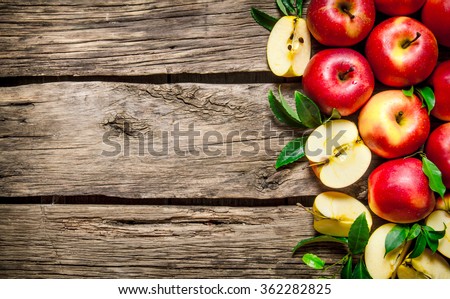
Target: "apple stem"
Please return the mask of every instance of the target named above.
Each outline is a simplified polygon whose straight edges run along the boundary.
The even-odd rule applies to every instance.
[[[348,70],[343,73],[339,73],[339,75],[338,75],[340,80],[345,80],[346,76],[350,73],[354,71],[354,68],[352,67],[351,66]]]
[[[399,125],[402,119],[403,113],[403,112],[404,111],[400,111],[396,116],[396,121]]]
[[[356,16],[352,14],[348,9],[349,8],[344,7],[343,9],[342,7],[342,11],[347,14],[350,18],[351,19],[353,20],[355,17]]]
[[[405,41],[402,45],[402,48],[405,49],[407,48],[413,43],[421,37],[421,34],[418,32],[416,32],[416,37],[412,40],[411,41],[409,40]]]

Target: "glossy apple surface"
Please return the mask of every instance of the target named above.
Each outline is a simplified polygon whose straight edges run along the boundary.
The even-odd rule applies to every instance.
[[[413,223],[425,218],[432,212],[435,206],[435,199],[433,191],[429,187],[429,182],[422,169],[422,161],[413,158],[391,160],[380,165],[370,174],[368,181],[368,201],[370,209],[378,216],[388,221],[398,223]]]
[[[377,11],[381,12],[390,16],[402,16],[409,15],[418,11],[424,4],[426,0],[374,0],[375,6]]]
[[[426,141],[430,131],[430,120],[426,108],[422,106],[422,102],[418,97],[414,95],[410,97],[404,95],[401,90],[387,90],[376,94],[370,98],[366,105],[361,110],[358,121],[358,126],[361,137],[366,145],[376,154],[384,158],[395,158],[405,156],[413,153],[419,149]]]
[[[321,110],[326,114],[331,114],[333,108],[336,108],[342,116],[346,116],[356,112],[369,99],[373,92],[375,83],[373,74],[370,65],[363,55],[354,50],[346,48],[336,48],[323,50],[314,55],[306,67],[302,80],[304,93],[317,103]]]
[[[421,19],[424,24],[433,32],[439,44],[444,45],[442,46],[450,47],[450,1],[446,0],[427,0],[425,4],[422,9],[421,15]]]
[[[439,64],[433,72],[430,79],[430,83],[433,87],[434,92],[435,96],[435,105],[431,113],[432,115],[441,120],[446,121],[450,121],[450,59]]]
[[[437,63],[438,57],[438,45],[436,39],[431,31],[418,21],[412,18],[403,16],[399,17],[393,17],[386,20],[377,25],[372,31],[369,36],[366,43],[365,50],[366,57],[372,67],[375,77],[381,82],[386,85],[394,87],[407,87],[420,83],[430,76]]]
[[[374,25],[375,19],[375,8],[373,0],[313,0],[308,7],[306,18],[307,25],[311,33],[318,42],[324,45],[331,46],[349,46],[354,45],[360,42],[367,36]]]
[[[425,151],[427,158],[431,160],[440,170],[442,174],[443,184],[448,188],[450,188],[450,123],[446,123],[441,125],[432,131],[427,141]]]

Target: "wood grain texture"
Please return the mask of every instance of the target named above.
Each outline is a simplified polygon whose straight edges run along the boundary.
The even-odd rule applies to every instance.
[[[131,198],[243,198],[270,199],[314,196],[327,189],[320,184],[305,159],[277,172],[274,167],[277,155],[286,143],[303,133],[276,122],[267,104],[267,91],[278,87],[271,84],[229,85],[185,84],[151,85],[95,82],[83,83],[54,83],[3,88],[0,103],[0,195],[8,196],[100,195]],[[364,198],[367,187],[366,177],[358,183],[344,190],[359,198]],[[283,85],[283,91],[290,100],[297,85]]]
[[[293,206],[233,208],[225,207],[131,206],[52,205],[0,205],[0,278],[215,278],[312,278],[329,277],[339,270],[331,268],[323,272],[311,269],[301,262],[301,256],[308,250],[312,250],[329,264],[336,262],[345,254],[346,248],[340,245],[316,245],[307,247],[292,258],[290,249],[302,239],[313,236],[312,216],[301,208]]]
[[[265,49],[269,32],[255,23],[250,14],[250,7],[254,6],[279,17],[274,1],[256,1],[240,0],[232,1],[210,0],[174,0],[170,1],[140,0],[119,0],[97,1],[86,0],[40,1],[28,1],[6,0],[0,2],[0,77],[15,76],[59,76],[63,75],[84,76],[90,75],[117,76],[193,73],[226,73],[248,71],[268,71],[265,56]]]

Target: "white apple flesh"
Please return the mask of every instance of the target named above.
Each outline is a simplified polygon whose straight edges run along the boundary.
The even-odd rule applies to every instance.
[[[405,260],[399,267],[397,273],[397,277],[401,279],[450,279],[450,266],[446,260],[438,253],[433,253],[430,249],[426,248],[423,253],[419,256],[413,259],[407,258]]]
[[[387,235],[396,224],[392,223],[386,223],[379,227],[372,233],[366,246],[364,256],[367,269],[372,278],[377,279],[386,279],[395,277],[398,266],[399,267],[407,253],[407,251],[410,245],[411,241],[407,242],[395,249],[385,254],[385,240]]]
[[[340,237],[347,237],[351,226],[355,220],[361,213],[365,213],[365,214],[369,229],[372,227],[372,218],[368,209],[358,200],[346,194],[340,192],[328,191],[320,194],[315,198],[313,206],[314,223],[314,227],[317,232],[328,235]]]
[[[425,223],[428,226],[432,227],[434,230],[439,231],[446,229],[446,233],[444,237],[439,240],[438,250],[440,253],[450,259],[450,216],[449,212],[442,210],[435,210],[426,218]]]
[[[292,16],[284,16],[276,23],[271,32],[268,40],[267,49],[267,58],[268,64],[272,72],[278,76],[289,77],[302,76],[307,64],[311,57],[311,38],[305,20],[301,18]]]
[[[307,139],[305,150],[305,154],[310,162],[315,173],[323,184],[331,188],[344,188],[354,183],[364,175],[370,164],[372,155],[369,149],[360,138],[355,123],[348,120],[339,119],[341,120],[333,120],[316,128]]]

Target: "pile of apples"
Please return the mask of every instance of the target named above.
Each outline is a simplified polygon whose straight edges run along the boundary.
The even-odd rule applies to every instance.
[[[390,230],[397,224],[409,224],[422,222],[436,230],[443,230],[450,227],[450,192],[440,198],[430,187],[430,178],[424,174],[424,162],[416,156],[426,157],[437,167],[446,190],[450,189],[450,60],[438,63],[439,48],[450,51],[450,0],[311,0],[304,19],[299,16],[284,16],[275,23],[269,37],[267,47],[267,61],[274,74],[285,77],[302,76],[302,88],[306,96],[313,100],[325,115],[330,115],[335,108],[343,117],[357,115],[357,123],[347,119],[332,120],[317,127],[306,141],[305,152],[314,172],[323,184],[334,189],[344,188],[358,181],[368,170],[374,154],[386,160],[371,172],[368,179],[368,204],[370,211],[360,201],[340,192],[331,191],[318,195],[314,203],[313,213],[322,217],[315,217],[314,226],[319,233],[337,236],[347,236],[351,224],[361,212],[366,212],[368,223],[372,225],[371,212],[387,221],[372,233],[365,251],[365,260],[368,271],[373,278],[389,278],[395,276],[401,278],[427,277],[432,278],[450,278],[450,267],[446,258],[450,258],[450,228],[439,242],[438,252],[434,253],[427,249],[418,257],[408,260],[408,249],[402,248],[385,254],[385,239]],[[434,92],[434,103],[424,103],[424,98],[411,88],[430,85]],[[311,57],[311,45],[313,39],[325,47]],[[384,91],[374,92],[377,81]],[[376,22],[377,13],[383,21]]]

